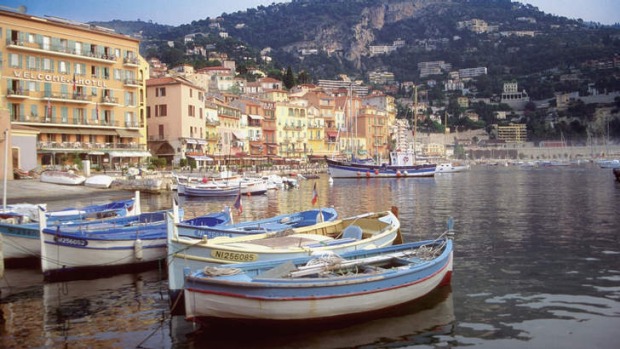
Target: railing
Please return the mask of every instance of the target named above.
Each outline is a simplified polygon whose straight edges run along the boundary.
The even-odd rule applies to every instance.
[[[82,152],[80,151],[101,150],[112,150],[116,149],[129,150],[144,151],[147,149],[146,144],[139,144],[135,142],[125,143],[110,143],[100,142],[94,143],[70,141],[61,142],[51,141],[41,141],[37,143],[37,150],[72,150]]]
[[[122,123],[118,121],[101,119],[100,120],[73,118],[58,116],[48,116],[36,114],[25,115],[21,113],[17,115],[11,113],[11,121],[32,124],[52,124],[65,125],[88,126],[108,126],[117,128],[122,126],[127,127],[137,128],[139,124],[138,122],[128,122]]]
[[[8,89],[7,92],[7,97],[26,97],[30,96],[30,91],[28,90],[17,89],[17,90],[12,89]]]
[[[56,45],[37,43],[26,42],[14,40],[7,39],[6,42],[7,47],[14,48],[20,48],[32,50],[37,50],[44,51],[50,53],[54,53],[62,55],[69,55],[78,56],[82,58],[87,58],[94,59],[110,63],[114,63],[118,58],[114,55],[99,54],[91,52],[78,52],[77,50],[61,45]]]

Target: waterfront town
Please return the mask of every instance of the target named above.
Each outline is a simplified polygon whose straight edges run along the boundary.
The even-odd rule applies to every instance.
[[[459,157],[464,160],[507,159],[524,160],[602,157],[615,152],[603,139],[567,149],[565,141],[559,140],[534,145],[528,142],[524,123],[517,123],[495,127],[497,137],[491,141],[484,129],[474,132],[462,132],[446,127],[443,133],[418,132],[417,139],[411,130],[429,108],[428,100],[404,101],[410,116],[398,119],[395,98],[366,84],[343,75],[333,80],[320,80],[315,84],[301,84],[286,90],[282,81],[266,76],[249,82],[238,77],[234,60],[221,59],[221,65],[195,69],[189,64],[168,67],[156,58],[146,59],[139,54],[140,40],[104,27],[53,17],[43,18],[3,9],[0,14],[2,64],[0,84],[0,126],[8,149],[9,173],[25,175],[52,167],[79,169],[87,166],[94,171],[121,170],[133,167],[204,169],[215,165],[255,166],[269,164],[291,165],[318,162],[328,156],[355,156],[383,162],[393,150],[412,150],[422,159],[447,159]],[[512,117],[519,117],[530,98],[515,82],[506,82],[501,93],[501,102],[513,107]],[[594,103],[602,103],[596,114],[603,120],[609,118],[615,93],[587,97]],[[485,67],[454,71],[454,80],[472,78],[487,71]],[[445,61],[419,63],[420,75],[447,68]],[[574,95],[557,95],[557,107],[564,108]],[[458,101],[464,109],[473,101],[462,96]],[[498,120],[511,116],[503,112],[497,115]],[[469,111],[467,117],[475,121],[477,116]]]

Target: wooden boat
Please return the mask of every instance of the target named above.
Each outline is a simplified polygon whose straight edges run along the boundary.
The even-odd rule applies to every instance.
[[[200,240],[180,235],[174,220],[168,220],[168,233],[169,289],[171,296],[173,310],[177,309],[176,304],[183,301],[179,298],[183,283],[183,277],[191,270],[201,269],[206,265],[228,264],[255,261],[265,261],[306,256],[318,251],[330,251],[337,253],[388,246],[400,239],[400,223],[397,217],[390,211],[375,213],[369,213],[342,219],[318,223],[313,225],[266,233],[234,237],[217,237],[210,239],[206,237]]]
[[[340,317],[348,317],[392,307],[419,299],[438,287],[450,283],[453,259],[453,241],[447,234],[437,239],[351,252],[343,255],[331,254],[316,255],[293,259],[206,267],[187,276],[184,289],[186,319],[193,321],[205,319],[242,319],[247,320],[298,321],[332,319]]]
[[[4,238],[4,257],[8,264],[17,266],[22,263],[27,263],[29,259],[39,259],[41,254],[38,210],[35,218],[32,214],[0,214],[0,233]],[[47,224],[54,225],[97,224],[98,223],[132,217],[140,214],[139,193],[136,194],[135,198],[115,201],[109,203],[92,205],[81,208],[69,208],[58,211],[49,212],[45,214]],[[40,207],[45,210],[44,205]]]
[[[71,171],[59,171],[49,170],[41,173],[40,178],[41,182],[57,184],[68,185],[81,185],[86,181],[86,177],[76,174]]]
[[[105,189],[109,188],[112,184],[114,180],[114,177],[106,175],[96,175],[89,177],[85,180],[84,185],[88,187],[96,188]]]
[[[372,163],[366,162],[336,160],[326,158],[329,173],[332,178],[386,178],[427,177],[431,177],[435,175],[436,164],[415,164],[415,153],[399,152],[392,152],[390,155],[390,164],[385,163],[380,165]]]
[[[41,266],[45,279],[71,278],[90,271],[105,274],[113,273],[119,270],[140,270],[151,267],[158,262],[165,262],[167,231],[165,222],[167,210],[140,214],[135,221],[124,224],[112,224],[105,222],[98,224],[63,226],[46,228],[44,218],[40,221]],[[228,212],[217,212],[184,221],[185,224],[214,226],[228,223],[230,215]]]
[[[206,178],[200,183],[183,183],[179,182],[177,186],[177,190],[180,195],[206,197],[223,197],[236,195],[240,192],[244,195],[258,195],[266,193],[269,188],[267,181],[266,181],[261,178],[239,178],[219,180],[210,180]]]

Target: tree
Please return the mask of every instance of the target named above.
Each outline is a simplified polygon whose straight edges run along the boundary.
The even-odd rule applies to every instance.
[[[286,89],[290,89],[295,86],[295,79],[293,74],[292,69],[289,65],[286,72],[286,73],[283,79],[283,83],[286,88]]]

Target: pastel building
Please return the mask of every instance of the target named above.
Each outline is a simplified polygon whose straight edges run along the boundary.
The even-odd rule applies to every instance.
[[[145,80],[149,75],[147,62],[139,56],[139,40],[128,36],[119,34],[110,29],[53,17],[42,18],[22,13],[0,10],[0,52],[1,56],[0,107],[7,110],[12,129],[21,129],[18,136],[11,139],[18,142],[11,144],[13,163],[24,170],[43,165],[76,166],[87,160],[86,164],[110,168],[139,164],[151,155],[146,148],[146,128],[145,117],[146,97]]]

